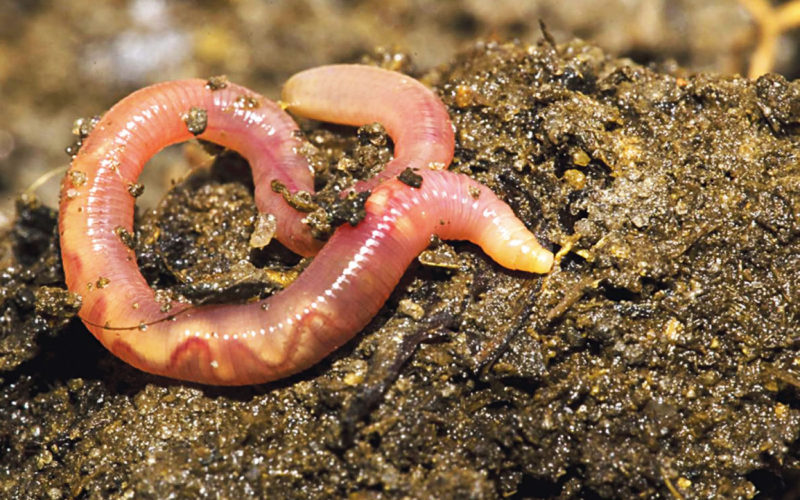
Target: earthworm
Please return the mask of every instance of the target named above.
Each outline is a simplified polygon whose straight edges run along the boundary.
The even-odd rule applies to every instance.
[[[451,163],[454,151],[454,131],[446,109],[435,93],[413,78],[394,71],[363,65],[342,64],[323,66],[306,70],[292,76],[283,87],[281,101],[288,110],[298,115],[317,120],[355,126],[376,122],[381,123],[394,142],[394,157],[381,172],[369,179],[357,182],[354,187],[358,191],[368,190],[387,179],[394,177],[407,168],[426,168],[443,169]]]
[[[174,115],[185,112],[183,104],[175,108],[170,101],[186,103],[184,83],[155,86],[132,95],[148,98],[149,106],[131,106],[128,98],[113,108],[92,131],[73,162],[62,186],[59,224],[63,264],[68,288],[82,296],[80,316],[90,331],[115,355],[141,370],[169,377],[215,385],[240,385],[267,382],[301,371],[318,362],[361,330],[381,307],[413,258],[427,246],[433,233],[445,239],[466,239],[476,243],[499,264],[512,269],[542,273],[549,271],[554,260],[505,204],[488,189],[463,175],[420,168],[421,183],[416,189],[394,178],[376,186],[365,204],[365,218],[356,226],[344,225],[338,229],[305,271],[286,289],[266,299],[245,304],[195,306],[184,302],[159,303],[137,267],[135,255],[119,236],[119,228],[132,232],[133,198],[127,191],[148,159],[159,148],[181,134],[173,130]],[[204,137],[240,151],[254,163],[262,160],[248,148],[261,148],[258,153],[281,157],[269,148],[289,148],[287,140],[275,139],[266,146],[247,145],[251,126],[275,131],[278,126],[253,117],[245,122],[249,126],[231,126],[215,133],[210,114]],[[203,106],[234,115],[250,116],[251,109],[235,104],[242,90],[229,84],[226,93],[209,90],[202,81],[189,81],[189,85]]]

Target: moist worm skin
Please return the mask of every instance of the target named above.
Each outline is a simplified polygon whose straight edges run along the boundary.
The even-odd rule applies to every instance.
[[[385,180],[396,176],[406,168],[445,168],[451,163],[454,151],[454,131],[445,106],[435,93],[413,78],[400,73],[371,66],[342,64],[323,66],[306,70],[292,76],[283,87],[281,101],[288,110],[298,115],[317,120],[355,126],[376,122],[381,123],[394,142],[394,157],[379,174],[365,181],[359,181],[354,186],[357,191],[369,190]]]
[[[208,384],[237,385],[261,383],[281,378],[313,365],[359,332],[383,305],[412,259],[429,244],[430,235],[474,241],[503,267],[541,273],[550,271],[553,258],[500,199],[485,187],[458,173],[421,169],[422,185],[415,189],[393,178],[375,187],[365,206],[366,216],[356,227],[345,225],[339,228],[307,269],[288,288],[264,300],[247,304],[194,306],[181,302],[173,302],[166,313],[139,271],[134,254],[115,233],[118,226],[132,232],[133,198],[127,191],[150,156],[180,133],[171,131],[175,113],[183,113],[183,104],[177,108],[165,101],[185,102],[185,82],[152,87],[159,90],[147,106],[129,107],[127,99],[111,109],[83,144],[63,184],[59,221],[63,261],[68,288],[83,295],[80,315],[89,330],[113,353],[138,369],[165,376]],[[202,136],[242,152],[252,163],[257,187],[267,183],[254,172],[261,155],[246,148],[262,148],[269,159],[293,149],[285,139],[275,139],[266,146],[246,144],[251,126],[276,130],[259,119],[247,120],[243,131],[231,127],[214,135],[209,102],[201,105],[209,108],[209,125]],[[190,81],[195,93],[219,100],[218,108],[228,114],[247,113],[250,108],[237,108],[235,102],[244,90],[230,86],[232,103],[205,88],[203,81]],[[297,168],[308,168],[303,159]],[[289,188],[305,188],[294,183]]]
[[[73,161],[62,191],[61,206],[61,229],[65,232],[65,258],[82,248],[106,249],[116,247],[114,229],[120,227],[132,232],[132,214],[134,199],[128,191],[128,186],[136,181],[146,161],[164,147],[196,137],[216,143],[238,152],[248,160],[253,172],[256,203],[259,211],[277,216],[275,237],[292,251],[306,256],[315,254],[323,244],[312,237],[307,226],[301,222],[305,215],[289,207],[280,195],[271,191],[270,180],[277,179],[292,192],[302,190],[313,192],[313,173],[309,164],[296,150],[301,145],[297,125],[277,104],[246,88],[230,83],[223,88],[211,90],[205,81],[196,79],[160,83],[137,91],[123,99],[108,111],[87,138]],[[184,120],[192,108],[204,110],[207,115],[205,130],[197,135],[191,134]],[[122,256],[121,250],[115,250],[117,256]]]

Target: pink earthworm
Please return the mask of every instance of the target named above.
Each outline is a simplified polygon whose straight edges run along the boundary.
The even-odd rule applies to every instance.
[[[306,70],[292,76],[283,87],[281,102],[291,112],[307,118],[347,125],[358,126],[374,122],[382,124],[394,142],[394,157],[381,172],[369,179],[357,182],[354,187],[358,191],[370,190],[384,180],[394,177],[407,168],[423,168],[444,169],[450,164],[454,153],[454,132],[447,110],[435,93],[413,78],[397,72],[364,65],[343,64],[323,66]]]
[[[195,306],[184,302],[160,303],[139,271],[133,251],[119,238],[118,227],[132,231],[133,197],[127,192],[150,155],[173,139],[164,110],[179,111],[153,95],[152,105],[144,108],[119,104],[104,117],[83,145],[63,182],[59,222],[63,263],[68,288],[82,296],[80,315],[87,327],[115,356],[144,371],[179,379],[217,385],[241,385],[267,382],[301,371],[318,362],[361,330],[381,307],[413,258],[427,246],[431,235],[473,241],[501,265],[523,271],[543,273],[551,269],[553,258],[502,201],[487,188],[467,177],[447,171],[419,170],[423,182],[415,189],[394,178],[376,186],[365,204],[366,217],[356,226],[341,226],[304,272],[288,288],[264,300],[245,304]],[[243,152],[248,158],[247,126],[239,137],[224,132],[208,138]],[[183,92],[165,84],[158,93],[180,102]],[[192,82],[199,93],[216,94],[201,82]],[[233,105],[220,107],[234,114],[245,112]],[[271,147],[286,148],[286,141],[275,140]]]

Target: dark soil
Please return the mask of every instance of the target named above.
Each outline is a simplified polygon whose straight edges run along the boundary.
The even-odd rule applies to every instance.
[[[796,334],[800,312],[800,165],[798,158],[800,86],[773,75],[758,79],[683,74],[677,67],[647,68],[608,56],[594,46],[579,41],[556,47],[543,41],[537,45],[482,43],[422,78],[440,91],[457,128],[456,158],[451,169],[471,175],[500,194],[561,259],[554,273],[544,277],[504,271],[469,243],[437,242],[407,273],[391,299],[368,328],[324,362],[299,376],[266,386],[227,389],[193,386],[141,373],[106,353],[74,317],[77,299],[63,289],[53,212],[30,198],[19,201],[16,223],[0,260],[10,266],[0,277],[0,494],[9,498],[397,498],[713,498],[781,497],[797,494],[800,425],[800,342]],[[134,238],[141,266],[154,284],[197,301],[236,300],[286,286],[305,263],[274,244],[255,251],[248,244],[256,218],[248,172],[237,157],[225,154],[209,169],[176,186],[154,211],[142,211]],[[359,131],[305,123],[312,145],[307,152],[319,168],[320,187],[351,181],[348,164],[365,173],[386,158],[389,145],[372,126]]]

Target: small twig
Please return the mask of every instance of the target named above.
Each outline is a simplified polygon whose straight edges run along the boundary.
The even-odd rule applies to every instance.
[[[747,77],[754,79],[773,70],[776,57],[778,39],[784,32],[800,26],[800,0],[796,0],[775,8],[766,0],[739,0],[740,4],[749,12],[758,26],[759,32],[759,39],[751,58]]]
[[[548,29],[543,19],[539,19],[539,27],[542,35],[545,40],[551,48],[557,52],[558,50],[556,42],[554,38]]]
[[[445,310],[428,318],[413,332],[403,337],[395,352],[391,353],[389,361],[383,364],[378,362],[370,365],[366,380],[346,405],[341,414],[341,431],[338,442],[333,444],[337,447],[346,448],[351,446],[354,440],[356,432],[356,425],[365,418],[371,409],[381,402],[386,392],[399,375],[402,368],[414,353],[421,343],[435,339],[439,336],[446,336],[445,324],[452,320],[452,311]]]
[[[552,321],[561,316],[573,305],[580,300],[587,291],[597,287],[602,280],[606,278],[605,272],[601,277],[597,277],[589,276],[585,277],[567,291],[561,301],[549,310],[546,315],[547,321]]]
[[[23,194],[26,195],[30,195],[32,194],[51,179],[57,175],[62,174],[67,171],[68,165],[63,166],[54,168],[46,172],[41,175],[28,186],[25,190]]]
[[[684,497],[672,483],[663,467],[662,466],[661,472],[663,479],[668,489],[672,495],[676,500],[684,500]]]

